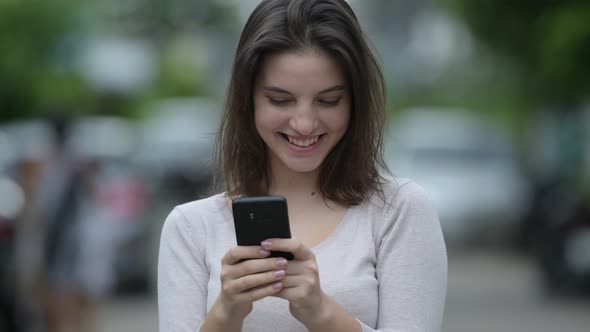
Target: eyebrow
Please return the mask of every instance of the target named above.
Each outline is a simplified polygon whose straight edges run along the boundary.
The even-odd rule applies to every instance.
[[[292,93],[276,86],[264,86],[263,89],[267,91],[288,94],[292,94]],[[323,90],[318,93],[318,94],[322,94],[330,92],[344,90],[346,87],[343,85],[336,85],[329,88]]]

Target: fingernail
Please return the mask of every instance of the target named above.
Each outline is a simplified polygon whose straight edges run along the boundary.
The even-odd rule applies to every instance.
[[[281,288],[282,288],[282,284],[283,283],[279,282],[272,285],[272,287],[273,289],[277,290]]]
[[[273,276],[279,278],[277,277],[281,277],[285,275],[285,271],[283,270],[278,270],[273,272]]]
[[[270,247],[272,245],[272,241],[268,240],[264,240],[266,241],[261,242],[261,245],[264,247]]]
[[[265,250],[260,250],[259,253],[261,256],[267,256],[271,253],[269,251]]]
[[[279,266],[285,266],[287,264],[287,260],[285,259],[280,259],[276,261],[276,264]]]

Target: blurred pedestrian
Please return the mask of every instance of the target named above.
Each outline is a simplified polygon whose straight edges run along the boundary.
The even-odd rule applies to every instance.
[[[20,295],[16,288],[17,282],[16,277],[16,266],[14,245],[15,235],[15,221],[23,208],[24,202],[24,194],[20,186],[4,174],[0,164],[0,197],[3,197],[0,201],[0,331],[12,331],[16,332],[23,331],[23,324],[19,320],[21,312],[21,302],[16,298]]]
[[[78,239],[76,233],[76,222],[75,215],[79,205],[79,177],[72,157],[68,152],[65,145],[69,119],[60,117],[53,120],[52,125],[54,136],[54,148],[45,162],[45,166],[40,174],[35,194],[31,197],[30,204],[34,206],[36,223],[43,229],[40,243],[43,249],[41,277],[41,283],[39,304],[41,308],[44,330],[54,332],[67,330],[65,326],[72,325],[71,321],[76,321],[78,327],[80,319],[78,314],[70,309],[72,303],[77,296],[78,291],[69,291],[77,286],[72,272],[76,264],[76,253],[78,249]]]
[[[124,248],[141,230],[140,220],[145,206],[145,194],[137,176],[133,174],[117,159],[92,151],[92,146],[78,145],[79,141],[70,142],[72,131],[62,127],[63,137],[60,151],[45,174],[44,181],[37,199],[44,212],[43,216],[49,230],[47,238],[48,318],[49,331],[95,331],[94,314],[97,304],[113,293],[117,283],[117,260]],[[89,129],[82,134],[91,137],[73,137],[86,142],[96,142],[97,138],[92,136],[95,132]]]
[[[162,232],[158,284],[160,331],[438,331],[441,327],[446,291],[447,268],[446,251],[438,218],[424,190],[412,181],[390,177],[382,160],[382,138],[385,120],[385,90],[381,71],[352,10],[344,0],[264,0],[257,6],[246,23],[237,48],[227,99],[226,108],[218,138],[218,165],[226,192],[175,207],[167,219]],[[230,199],[239,196],[282,195],[288,200],[292,239],[267,239],[257,246],[236,246]],[[294,260],[269,257],[271,249],[293,253]]]
[[[46,228],[42,221],[42,212],[37,203],[36,199],[43,174],[51,158],[54,140],[53,132],[49,124],[41,120],[26,120],[7,124],[5,128],[11,142],[13,155],[8,172],[18,187],[19,194],[6,195],[12,200],[21,195],[19,212],[13,215],[13,244],[14,274],[15,280],[13,290],[17,297],[14,310],[19,331],[40,331],[44,328],[43,311],[43,305],[45,293],[44,274],[45,263],[44,252]]]

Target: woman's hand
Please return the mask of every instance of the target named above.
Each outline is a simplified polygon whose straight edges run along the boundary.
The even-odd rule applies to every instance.
[[[259,246],[235,246],[228,250],[222,259],[222,265],[220,274],[221,282],[221,292],[213,308],[219,320],[229,322],[242,321],[252,310],[252,303],[265,297],[276,294],[282,289],[283,285],[281,281],[285,275],[286,260],[282,258],[268,258],[270,253]]]
[[[282,298],[289,301],[290,306],[290,310],[293,316],[307,327],[318,326],[327,315],[328,304],[330,302],[327,296],[320,287],[319,272],[314,253],[300,241],[296,239],[270,239],[262,242],[262,247],[267,250],[291,252],[294,256],[294,260],[289,261],[286,270],[286,275],[282,281],[283,289],[273,296]]]

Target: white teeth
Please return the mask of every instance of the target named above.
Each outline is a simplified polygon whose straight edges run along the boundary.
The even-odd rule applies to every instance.
[[[315,136],[311,138],[303,139],[305,140],[294,139],[293,137],[289,136],[287,136],[290,143],[301,147],[306,147],[316,143],[319,139],[319,136]]]

